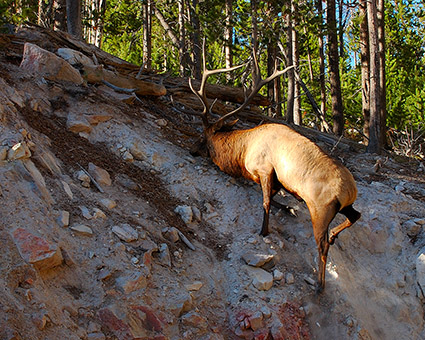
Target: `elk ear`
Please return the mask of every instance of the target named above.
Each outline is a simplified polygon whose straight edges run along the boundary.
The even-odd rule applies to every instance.
[[[224,122],[224,120],[219,120],[214,127],[214,132],[221,131],[231,131],[233,127],[239,120],[238,118],[227,123]]]

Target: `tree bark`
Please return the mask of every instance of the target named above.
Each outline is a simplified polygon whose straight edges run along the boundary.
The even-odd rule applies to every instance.
[[[73,37],[78,39],[82,39],[82,30],[81,7],[81,0],[66,0],[67,23],[68,33],[73,36]]]
[[[65,32],[67,30],[66,13],[66,0],[55,0],[53,4],[54,10],[54,16],[53,20],[54,20],[53,28],[56,30],[60,30]]]
[[[329,66],[330,87],[333,119],[333,132],[337,135],[342,135],[344,122],[343,111],[339,66],[338,45],[336,22],[336,11],[335,0],[327,0],[327,20],[329,33],[328,34],[328,44]]]
[[[193,76],[197,79],[201,79],[201,75],[202,71],[201,67],[202,63],[201,42],[201,38],[200,23],[198,11],[198,4],[199,4],[198,0],[192,0],[192,8],[190,12],[190,16],[193,28],[192,39],[193,64]]]
[[[286,117],[286,121],[290,124],[294,123],[294,102],[295,80],[295,73],[293,67],[287,73],[288,77],[287,86],[287,100]],[[293,29],[292,24],[292,20],[291,15],[288,14],[286,19],[287,23],[287,43],[286,62],[288,67],[293,65],[293,55],[292,32]]]
[[[225,42],[225,60],[226,68],[231,68],[233,65],[233,55],[232,51],[233,41],[233,0],[226,0],[225,3],[226,19],[225,23],[226,25],[224,34]],[[226,74],[226,78],[229,83],[232,81],[233,73],[228,71]]]
[[[322,133],[325,129],[323,122],[325,122],[326,112],[326,97],[325,74],[325,55],[324,51],[323,30],[322,26],[323,24],[323,15],[322,0],[316,0],[316,7],[319,19],[319,33],[318,37],[319,49],[319,68],[320,76],[319,74],[320,90],[320,95],[321,101],[320,110],[323,116],[323,118],[320,129],[321,129]]]
[[[179,40],[176,35],[175,33],[166,20],[159,9],[153,4],[153,7],[155,15],[163,28],[170,39],[174,47],[179,48]]]
[[[365,137],[364,143],[367,145],[369,138],[370,114],[369,89],[370,86],[369,81],[369,75],[370,71],[369,66],[370,61],[369,44],[368,19],[367,21],[367,0],[360,0],[359,5],[359,15],[361,19],[360,28],[361,71],[362,107],[362,111],[364,122],[363,129],[363,133]]]
[[[184,19],[185,15],[185,0],[178,0],[178,16],[179,38],[179,44],[178,42],[179,50],[179,72],[181,77],[185,76],[185,70],[187,65],[186,60],[186,44],[185,21]]]
[[[292,44],[293,62],[294,68],[293,72],[294,76],[294,103],[293,114],[294,124],[298,125],[302,125],[301,104],[301,96],[300,85],[296,78],[295,74],[299,72],[299,51],[298,36],[297,27],[298,27],[296,18],[296,13],[295,2],[291,0],[291,8],[292,16],[291,14],[292,28],[292,38],[291,40]]]
[[[379,75],[380,61],[379,56],[378,35],[377,4],[377,0],[367,1],[367,12],[368,24],[369,40],[370,62],[370,118],[369,139],[369,143],[367,147],[367,152],[380,154],[381,148],[381,103],[380,96],[381,96]]]
[[[152,65],[152,39],[151,41],[152,35],[152,9],[151,0],[145,0],[143,3],[143,63],[145,68],[150,69]]]
[[[386,105],[386,83],[385,50],[386,49],[385,44],[385,0],[377,0],[377,9],[378,31],[378,40],[379,62],[380,68],[379,68],[380,94],[381,103],[380,104],[380,143],[381,147],[385,147],[386,143],[386,118],[387,114]]]

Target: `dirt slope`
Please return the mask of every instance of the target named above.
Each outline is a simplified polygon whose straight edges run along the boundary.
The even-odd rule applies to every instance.
[[[316,279],[317,256],[309,215],[305,205],[288,196],[279,199],[297,209],[297,219],[274,211],[271,217],[272,234],[265,239],[258,235],[262,219],[261,194],[258,187],[223,174],[207,159],[193,158],[188,151],[200,127],[198,118],[175,110],[170,97],[146,98],[126,105],[110,90],[103,86],[70,84],[48,80],[19,68],[21,46],[0,54],[0,154],[6,153],[0,164],[0,236],[4,249],[0,254],[0,339],[379,339],[424,339],[422,276],[417,260],[424,251],[425,187],[424,173],[416,162],[399,163],[390,158],[378,174],[372,170],[377,158],[352,151],[336,149],[333,155],[342,159],[355,176],[359,191],[356,208],[362,212],[362,219],[341,235],[330,251],[326,291],[317,297],[310,283]],[[89,187],[75,174],[82,169],[88,170],[91,163],[107,171],[112,184],[101,184],[102,193],[92,182]],[[89,132],[70,132],[70,122],[76,116],[91,120]],[[258,269],[246,264],[247,256],[266,257],[270,260]],[[30,151],[21,155],[11,153],[19,143]],[[254,279],[259,275],[265,278],[267,288],[260,288]],[[69,223],[63,223],[64,212],[69,212]],[[81,224],[90,229],[81,233]],[[182,242],[182,233],[191,243]],[[330,150],[332,145],[320,144]]]

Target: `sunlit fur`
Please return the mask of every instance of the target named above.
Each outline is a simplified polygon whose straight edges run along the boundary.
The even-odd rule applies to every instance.
[[[342,230],[349,227],[361,216],[352,206],[357,197],[357,188],[353,177],[346,167],[326,154],[314,143],[285,125],[277,124],[267,124],[246,130],[221,131],[213,124],[205,129],[202,143],[197,146],[206,148],[209,154],[215,164],[223,171],[234,177],[244,177],[260,184],[263,191],[263,198],[264,216],[261,234],[265,236],[269,233],[268,226],[270,203],[271,199],[281,186],[296,197],[305,201],[310,212],[315,239],[318,246],[319,256],[319,274],[317,292],[323,291],[325,283],[325,270],[327,255],[329,247]],[[343,223],[331,230],[329,236],[328,229],[329,225],[338,212],[344,214],[347,218]],[[280,183],[273,183],[273,178],[277,178]]]

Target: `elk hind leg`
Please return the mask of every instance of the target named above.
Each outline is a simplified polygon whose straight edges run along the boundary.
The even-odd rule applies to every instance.
[[[318,260],[319,264],[318,279],[316,290],[316,293],[320,293],[324,290],[325,284],[325,278],[327,258],[328,253],[330,244],[328,237],[328,229],[329,225],[337,213],[337,207],[334,205],[327,207],[321,208],[321,210],[315,210],[311,211],[311,217],[313,225],[313,230],[315,239],[318,249],[319,258]]]
[[[260,234],[261,235],[266,237],[269,233],[269,216],[271,200],[273,183],[273,178],[272,173],[268,175],[260,176],[260,182],[262,190],[263,196],[263,209],[264,211],[262,228]]]
[[[330,231],[329,242],[331,245],[334,244],[335,240],[338,236],[338,234],[344,230],[344,229],[349,228],[353,224],[360,218],[361,214],[352,207],[352,205],[348,205],[350,206],[345,207],[339,211],[341,213],[347,217],[345,221],[339,225],[335,227]]]

